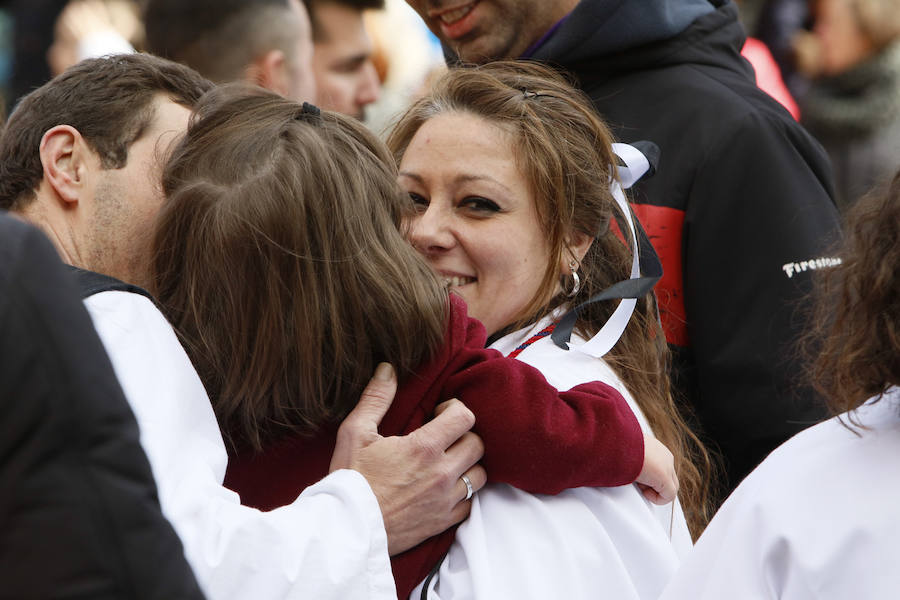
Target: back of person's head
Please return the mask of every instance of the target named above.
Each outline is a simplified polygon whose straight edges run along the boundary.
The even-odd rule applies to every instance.
[[[162,181],[167,199],[159,218],[154,244],[155,291],[208,390],[223,430],[239,442],[256,446],[284,431],[309,431],[342,418],[351,410],[379,360],[393,363],[401,374],[413,369],[443,339],[448,297],[417,252],[407,242],[399,229],[412,204],[396,183],[396,172],[385,146],[354,119],[296,104],[258,88],[224,86],[202,99],[195,120],[168,162]]]
[[[835,414],[855,409],[872,397],[880,395],[889,387],[900,385],[900,242],[900,170],[889,184],[877,189],[854,203],[845,215],[845,234],[837,254],[843,262],[824,271],[818,271],[810,333],[804,340],[804,348],[811,363],[810,378],[812,384],[824,396]]]
[[[327,36],[327,29],[317,16],[317,8],[324,4],[332,4],[358,11],[361,13],[366,10],[377,10],[384,9],[385,5],[385,0],[302,0],[309,14],[312,27],[313,40],[316,42],[324,41]]]
[[[0,208],[18,211],[35,198],[35,191],[44,176],[39,150],[44,133],[55,126],[65,124],[75,128],[99,157],[103,168],[114,169],[125,166],[130,146],[154,119],[153,98],[162,93],[177,103],[190,108],[212,84],[187,67],[151,55],[131,54],[82,61],[23,98],[10,116],[0,139]]]
[[[519,170],[529,182],[550,252],[543,270],[543,280],[531,301],[521,312],[513,328],[535,321],[566,302],[576,307],[618,281],[630,278],[631,252],[610,226],[611,219],[620,219],[610,187],[615,177],[617,160],[612,149],[612,135],[595,111],[589,99],[548,66],[524,61],[499,61],[475,67],[451,69],[401,117],[386,141],[398,164],[418,129],[431,118],[446,113],[474,114],[510,134]],[[686,426],[672,400],[666,370],[669,357],[652,294],[639,300],[631,321],[619,341],[604,358],[613,365],[647,417],[657,437],[679,458],[679,476],[693,531],[697,532],[706,521],[706,486],[691,457],[710,465],[702,445]],[[581,289],[571,298],[559,289],[559,264],[570,257],[569,241],[576,231],[594,240],[580,264]],[[588,304],[579,313],[576,330],[586,338],[595,334],[610,317],[617,304],[613,301]]]
[[[289,64],[300,60],[298,43],[303,37],[311,44],[309,28],[302,6],[295,0],[148,0],[144,12],[147,50],[153,53],[190,66],[208,78],[218,83],[246,80],[248,67],[272,50],[282,51]]]

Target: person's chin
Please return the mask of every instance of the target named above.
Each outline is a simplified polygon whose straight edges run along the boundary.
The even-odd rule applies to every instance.
[[[509,58],[507,50],[498,46],[498,40],[486,35],[473,35],[471,38],[448,44],[448,45],[463,63],[472,64],[484,64],[496,60],[500,60]]]

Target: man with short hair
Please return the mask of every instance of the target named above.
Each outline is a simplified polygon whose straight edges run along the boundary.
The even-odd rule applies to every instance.
[[[401,552],[463,519],[468,512],[467,486],[459,477],[466,473],[475,489],[485,484],[484,469],[474,465],[484,450],[480,440],[469,432],[475,417],[457,401],[451,401],[433,421],[407,436],[381,439],[376,429],[397,388],[391,368],[382,367],[340,429],[330,476],[304,491],[293,504],[265,513],[240,505],[238,496],[222,486],[228,456],[210,403],[197,375],[170,326],[141,286],[147,282],[147,246],[155,215],[163,199],[159,176],[169,146],[184,133],[194,102],[212,85],[188,68],[150,55],[133,54],[84,61],[25,97],[10,118],[0,140],[0,209],[11,210],[43,230],[66,262],[73,266],[89,311],[140,428],[140,437],[158,487],[161,507],[181,539],[187,557],[205,593],[212,598],[392,598],[396,596],[388,555]]]
[[[313,49],[308,15],[299,0],[150,0],[145,4],[144,17],[147,50],[154,54],[190,66],[205,77],[217,83],[244,81],[260,85],[295,101],[314,101],[316,93],[311,61]]]
[[[378,99],[381,85],[372,60],[373,45],[364,25],[364,11],[370,9],[384,9],[384,0],[303,0],[311,19],[314,48],[312,65],[317,87],[317,103],[320,107],[363,119],[365,107]]]
[[[751,67],[739,54],[745,38],[734,4],[726,0],[407,0],[443,43],[449,62],[483,63],[491,60],[523,58],[542,61],[573,73],[615,135],[624,141],[649,140],[660,146],[661,154],[656,176],[636,184],[633,206],[663,262],[664,275],[657,289],[663,325],[675,358],[674,388],[707,437],[725,454],[729,488],[734,486],[776,446],[826,414],[812,388],[799,384],[803,369],[790,346],[803,327],[800,309],[813,272],[828,262],[827,247],[839,232],[830,168],[823,150],[779,105],[756,87]]]

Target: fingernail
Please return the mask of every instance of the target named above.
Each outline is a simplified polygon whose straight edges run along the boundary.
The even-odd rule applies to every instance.
[[[384,381],[392,379],[393,373],[393,369],[390,363],[382,362],[377,367],[374,376],[375,380],[382,380]]]

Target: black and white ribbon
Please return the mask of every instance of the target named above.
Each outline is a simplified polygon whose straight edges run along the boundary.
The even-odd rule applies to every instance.
[[[635,147],[627,144],[617,143],[612,145],[614,152],[625,164],[617,167],[618,181],[612,181],[611,188],[614,198],[631,234],[633,257],[630,278],[616,283],[576,307],[564,315],[551,335],[553,342],[561,348],[568,350],[572,332],[580,312],[588,305],[609,300],[620,299],[619,305],[597,334],[584,344],[576,347],[578,351],[599,358],[605,355],[619,340],[630,320],[636,305],[637,299],[649,293],[662,276],[662,267],[657,255],[640,223],[634,217],[623,190],[629,188],[651,170],[651,164],[647,156]]]

